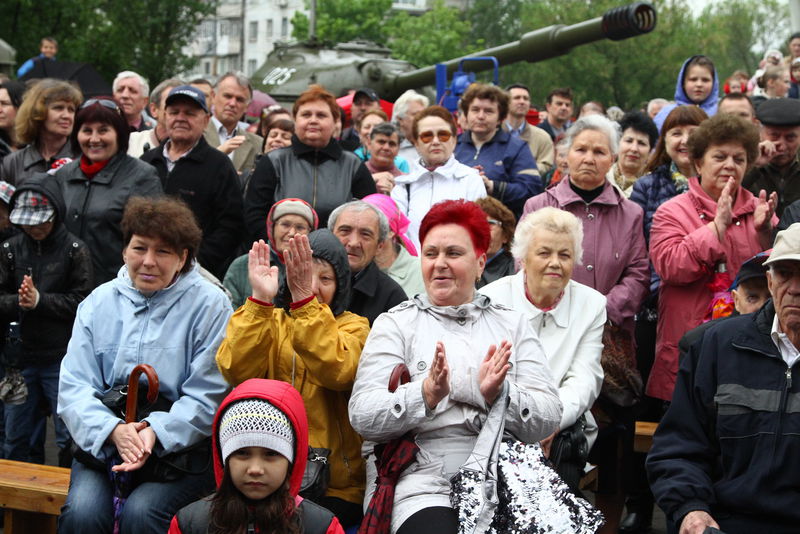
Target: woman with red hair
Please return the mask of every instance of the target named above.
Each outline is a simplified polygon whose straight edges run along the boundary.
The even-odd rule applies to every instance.
[[[510,387],[510,403],[506,411],[505,428],[521,441],[534,444],[554,432],[560,420],[561,408],[542,346],[524,316],[508,308],[493,305],[488,297],[475,293],[475,284],[485,265],[491,232],[485,214],[473,201],[451,200],[435,204],[420,224],[422,274],[426,291],[377,318],[362,353],[349,406],[351,424],[367,440],[380,444],[410,433],[420,450],[412,464],[403,471],[396,486],[390,531],[399,534],[455,534],[458,530],[458,517],[450,503],[450,480],[473,450],[479,431],[472,421],[483,419],[506,381]],[[386,388],[393,370],[399,364],[407,365],[411,379],[392,393]],[[372,458],[367,459],[367,500],[375,490],[376,469]]]

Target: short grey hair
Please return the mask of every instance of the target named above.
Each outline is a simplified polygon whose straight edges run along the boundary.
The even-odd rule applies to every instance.
[[[144,77],[137,73],[133,71],[123,71],[118,73],[112,84],[112,92],[115,93],[117,89],[119,82],[124,79],[131,78],[136,78],[139,82],[141,86],[141,91],[142,95],[149,95],[150,93],[149,83]]]
[[[394,103],[392,117],[392,122],[396,122],[396,120],[405,117],[410,103],[415,102],[419,102],[425,107],[429,107],[429,99],[424,95],[419,93],[412,89],[409,89],[402,94]]]
[[[396,133],[399,137],[399,132],[397,127],[393,124],[389,122],[383,122],[374,126],[370,132],[369,140],[374,140],[375,136],[379,134],[384,135],[390,137]]]
[[[160,107],[162,93],[168,88],[171,89],[185,84],[185,82],[179,78],[168,78],[157,85],[150,94],[150,103],[155,105],[156,107]]]
[[[521,220],[516,229],[511,250],[512,254],[517,261],[524,262],[528,252],[535,229],[545,229],[555,233],[568,234],[573,238],[573,251],[576,264],[581,265],[583,250],[582,246],[583,234],[582,222],[573,214],[554,207],[544,207],[529,214]]]
[[[246,88],[248,91],[250,96],[249,99],[252,100],[253,94],[253,89],[251,84],[250,79],[241,72],[235,71],[229,71],[224,74],[218,78],[217,82],[213,86],[215,91],[218,90],[219,86],[222,82],[228,78],[233,78],[239,86]]]
[[[565,139],[567,139],[568,145],[570,149],[576,137],[583,132],[588,130],[601,132],[608,138],[610,151],[615,156],[618,152],[621,133],[619,125],[602,115],[590,115],[578,119],[567,131]]]
[[[648,115],[652,115],[652,110],[657,106],[664,106],[670,103],[669,101],[663,98],[654,98],[648,102],[646,111]]]
[[[361,200],[355,200],[341,205],[332,211],[328,219],[328,229],[335,234],[335,229],[338,218],[345,210],[352,210],[358,213],[370,210],[378,216],[378,241],[383,243],[388,237],[390,232],[390,228],[388,220],[386,216],[382,211],[371,204]]]

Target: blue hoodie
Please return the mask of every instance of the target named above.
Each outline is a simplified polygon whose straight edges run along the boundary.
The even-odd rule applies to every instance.
[[[663,107],[653,120],[660,131],[666,118],[672,110],[679,105],[697,105],[706,112],[709,117],[716,115],[719,97],[719,82],[716,70],[713,71],[713,84],[712,89],[709,95],[704,101],[697,103],[691,100],[684,90],[684,78],[686,69],[688,63],[698,56],[693,56],[684,61],[676,82],[674,98],[676,104],[671,104]]]

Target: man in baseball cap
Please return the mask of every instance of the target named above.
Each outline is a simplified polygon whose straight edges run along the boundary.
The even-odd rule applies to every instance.
[[[343,149],[353,151],[357,149],[360,145],[360,140],[357,128],[361,119],[366,112],[375,109],[380,109],[380,99],[376,91],[368,87],[362,87],[353,93],[353,99],[351,109],[351,127],[344,130],[342,134],[340,143]]]
[[[760,156],[755,167],[746,174],[742,185],[757,196],[762,189],[769,195],[773,192],[777,192],[779,201],[775,213],[780,217],[786,207],[800,198],[800,164],[797,157],[797,152],[800,147],[800,100],[788,98],[775,98],[764,101],[757,109],[756,115],[762,126],[761,131]]]
[[[202,136],[210,118],[205,96],[199,89],[189,85],[182,85],[171,89],[165,101],[166,128],[168,139],[164,144],[145,153],[140,159],[154,166],[161,179],[165,194],[172,195],[182,199],[192,209],[202,229],[203,237],[197,256],[198,262],[218,278],[222,279],[240,241],[243,228],[242,211],[242,197],[237,173],[230,159],[223,153],[209,145]]]

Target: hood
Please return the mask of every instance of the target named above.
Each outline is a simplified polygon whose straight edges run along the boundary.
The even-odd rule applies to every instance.
[[[33,191],[41,194],[48,198],[54,208],[56,213],[55,226],[63,222],[66,209],[63,195],[59,186],[58,179],[46,173],[35,173],[21,184],[17,186],[14,194],[11,198],[9,205],[9,213],[13,208],[20,194],[25,191]]]
[[[281,252],[276,247],[273,232],[274,221],[273,220],[273,214],[277,206],[284,202],[291,201],[298,201],[308,206],[312,210],[314,221],[312,231],[317,229],[319,225],[319,220],[318,215],[311,205],[303,199],[295,198],[285,198],[275,203],[270,209],[267,216],[266,223],[268,239],[268,243],[271,251],[275,252],[281,263],[285,263]]]
[[[321,228],[309,234],[309,241],[313,257],[323,259],[332,265],[336,276],[337,288],[330,306],[332,314],[336,317],[346,310],[350,303],[351,283],[351,273],[345,248],[329,229]],[[288,311],[292,300],[289,290],[284,277],[281,281],[281,286],[278,294],[274,301],[276,306],[280,306]]]
[[[215,416],[212,427],[214,471],[217,487],[221,484],[224,474],[224,467],[221,460],[221,450],[218,439],[218,433],[221,416],[229,405],[244,399],[259,399],[267,401],[279,409],[288,417],[295,431],[295,461],[291,466],[291,471],[289,480],[290,492],[292,496],[297,496],[300,488],[308,456],[308,425],[306,411],[300,394],[289,383],[274,380],[254,378],[246,381],[235,388],[222,402]]]
[[[719,95],[719,82],[716,70],[713,73],[713,84],[711,92],[705,100],[697,104],[690,99],[686,94],[683,87],[683,83],[687,64],[693,59],[699,56],[693,56],[685,60],[682,66],[676,82],[674,98],[678,105],[697,105],[707,113],[709,117],[716,114]]]

